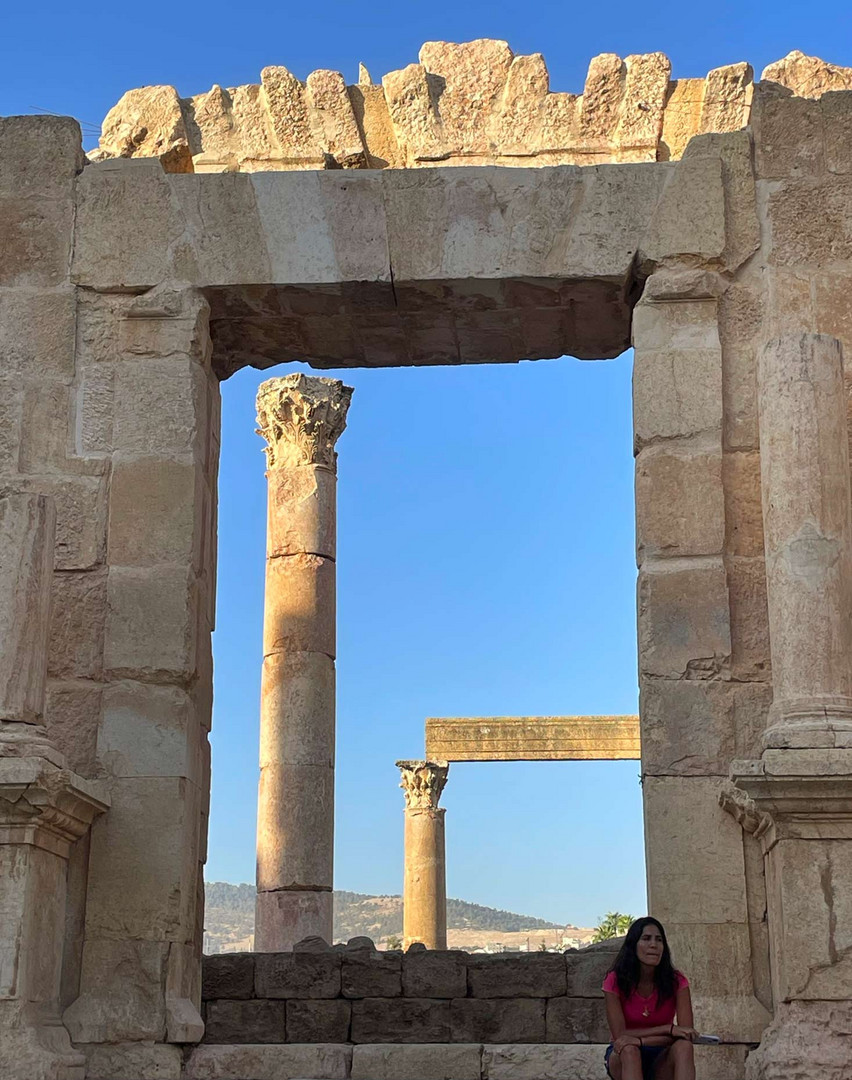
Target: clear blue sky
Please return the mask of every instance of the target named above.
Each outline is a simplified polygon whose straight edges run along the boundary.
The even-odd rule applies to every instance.
[[[340,373],[357,389],[340,450],[337,887],[368,892],[398,892],[402,883],[402,801],[394,759],[421,755],[426,715],[618,713],[637,709],[629,354],[616,361],[582,364],[572,359],[508,366]],[[257,79],[262,66],[283,63],[303,79],[313,68],[336,68],[353,82],[362,60],[376,77],[414,61],[423,40],[505,37],[516,52],[543,51],[555,90],[580,91],[591,55],[665,50],[676,77],[701,76],[715,66],[747,58],[757,71],[794,48],[852,65],[852,26],[847,3],[605,3],[416,2],[184,4],[48,3],[5,6],[0,43],[0,114],[51,110],[97,124],[126,88],[171,82],[185,95]],[[446,793],[450,895],[559,920],[590,924],[607,909],[644,911],[644,879],[638,763],[454,765]],[[255,386],[267,375],[245,371],[224,385],[213,798],[208,879],[253,880],[265,498],[261,442],[253,432]]]

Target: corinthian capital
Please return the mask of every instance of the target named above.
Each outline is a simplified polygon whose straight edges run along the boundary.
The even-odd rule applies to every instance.
[[[258,389],[257,404],[258,433],[265,439],[268,466],[322,465],[334,470],[336,462],[335,443],[346,426],[346,417],[353,390],[339,380],[297,373],[265,381]]]
[[[446,761],[402,760],[395,763],[401,771],[401,782],[399,786],[404,790],[407,809],[437,809],[440,797],[447,781],[449,766]]]

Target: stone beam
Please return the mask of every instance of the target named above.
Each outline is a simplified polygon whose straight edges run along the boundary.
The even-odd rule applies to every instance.
[[[426,719],[426,757],[451,761],[571,760],[635,760],[640,758],[639,716],[618,716],[431,718]]]

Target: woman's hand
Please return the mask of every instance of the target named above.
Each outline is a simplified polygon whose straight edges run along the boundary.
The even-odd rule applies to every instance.
[[[614,1041],[613,1048],[614,1053],[620,1054],[626,1046],[635,1046],[639,1047],[641,1045],[639,1037],[624,1034]]]
[[[675,1038],[684,1039],[691,1042],[695,1041],[699,1034],[694,1028],[676,1025],[673,1025],[671,1031],[672,1037]]]

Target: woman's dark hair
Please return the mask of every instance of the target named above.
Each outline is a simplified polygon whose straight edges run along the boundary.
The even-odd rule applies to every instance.
[[[616,979],[621,995],[626,998],[636,990],[639,982],[641,970],[637,952],[637,945],[645,928],[649,925],[655,925],[659,930],[663,944],[663,951],[661,959],[654,972],[654,981],[658,1002],[668,1000],[676,996],[676,973],[672,964],[670,952],[664,928],[654,917],[643,917],[633,922],[628,930],[625,940],[610,970],[615,973]]]

